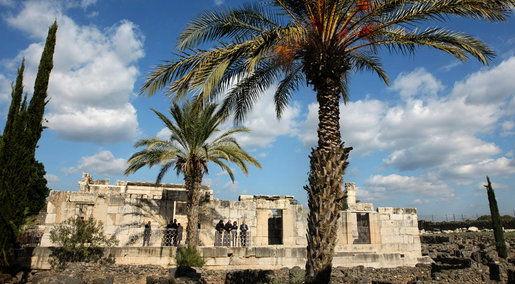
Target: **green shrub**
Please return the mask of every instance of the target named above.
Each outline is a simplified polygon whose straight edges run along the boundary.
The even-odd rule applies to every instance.
[[[55,268],[64,268],[67,262],[97,262],[104,256],[104,247],[110,247],[118,243],[114,236],[108,237],[104,234],[102,222],[92,219],[86,220],[79,218],[70,218],[63,222],[54,226],[50,232],[50,239],[57,246],[52,249],[51,260],[51,265]]]
[[[296,266],[289,270],[289,283],[292,284],[300,284],[304,283],[305,277],[305,270],[302,269],[298,266]]]
[[[177,249],[176,260],[177,266],[202,267],[203,267],[206,262],[206,261],[200,254],[200,253],[195,246],[189,246],[187,247],[181,247]]]

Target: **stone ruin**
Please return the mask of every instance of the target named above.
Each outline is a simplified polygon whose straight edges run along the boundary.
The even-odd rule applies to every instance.
[[[69,218],[85,217],[102,221],[107,236],[114,235],[119,241],[118,247],[112,248],[108,252],[118,264],[157,264],[166,267],[175,264],[176,247],[163,246],[163,235],[170,220],[176,219],[185,229],[187,224],[186,207],[187,193],[184,185],[172,184],[157,184],[150,182],[117,181],[115,185],[110,185],[109,180],[95,180],[85,172],[79,184],[79,191],[51,191],[47,206],[46,220],[38,228],[44,232],[40,244],[33,252],[31,268],[49,269],[48,258],[51,251],[47,248],[53,246],[48,234],[53,226]],[[213,197],[213,191],[207,186],[202,186],[199,239],[202,254],[207,261],[206,267],[226,269],[228,265],[236,269],[275,269],[283,267],[304,266],[306,255],[307,210],[291,196],[263,195],[240,195],[238,201],[219,200]],[[427,263],[429,259],[422,256],[416,209],[383,207],[374,210],[373,204],[356,202],[354,183],[345,183],[346,209],[340,212],[337,240],[333,262],[334,266],[353,266],[384,267],[413,266],[419,263]],[[221,220],[237,221],[238,225],[245,221],[249,228],[249,242],[247,246],[223,247],[215,246],[215,226]],[[152,221],[152,234],[149,247],[142,247],[144,224]]]

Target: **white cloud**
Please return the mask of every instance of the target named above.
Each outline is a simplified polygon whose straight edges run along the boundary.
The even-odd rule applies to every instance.
[[[25,56],[26,64],[24,80],[26,91],[32,91],[37,68],[43,48],[48,27],[57,17],[59,27],[57,34],[56,50],[54,54],[54,67],[52,71],[48,91],[50,101],[46,110],[49,128],[56,131],[58,136],[64,139],[75,141],[114,142],[133,139],[138,133],[137,113],[129,101],[134,97],[134,84],[139,73],[136,64],[137,60],[144,56],[143,38],[137,26],[131,22],[124,21],[102,30],[93,26],[80,26],[63,13],[66,3],[50,1],[29,1],[24,3],[23,8],[18,14],[7,19],[11,26],[28,32],[32,36],[41,40],[39,42],[31,44],[9,63],[14,68]],[[91,5],[96,1],[83,1],[80,5]],[[70,5],[79,6],[78,2],[66,2]]]
[[[15,5],[15,1],[13,0],[0,0],[0,5],[6,6],[9,7],[13,7]]]
[[[96,0],[81,0],[80,5],[81,7],[85,9],[90,6],[95,4],[98,1]]]
[[[438,179],[430,175],[421,177],[403,176],[395,174],[385,176],[383,175],[374,175],[367,179],[364,187],[367,197],[373,200],[390,200],[408,194],[433,198],[437,197],[441,200],[448,200],[454,198],[454,190],[449,186]]]
[[[505,157],[501,157],[496,159],[487,159],[479,161],[475,163],[463,163],[457,164],[451,167],[447,167],[442,170],[442,176],[447,178],[451,178],[456,179],[458,183],[463,184],[469,184],[474,181],[470,179],[473,178],[489,175],[490,176],[495,176],[515,174],[515,160]]]
[[[46,35],[49,27],[55,19],[61,20],[63,16],[63,7],[58,3],[54,1],[26,1],[22,3],[23,9],[16,15],[10,15],[6,20],[8,24],[27,33],[32,37],[45,40]]]
[[[468,104],[487,105],[498,104],[515,95],[515,80],[513,80],[513,75],[515,72],[515,56],[513,56],[493,68],[483,70],[473,73],[465,80],[457,82],[454,87],[451,96],[454,97],[466,97],[466,103]]]
[[[431,202],[430,200],[426,199],[417,199],[413,200],[410,204],[415,205],[430,204]]]
[[[215,5],[219,6],[223,4],[224,4],[225,0],[214,0]]]
[[[162,140],[169,140],[172,133],[167,127],[163,127],[156,135],[156,137]]]
[[[515,134],[515,130],[514,132],[515,126],[515,122],[513,121],[504,121],[502,124],[502,130],[501,135],[506,136]]]
[[[58,184],[59,182],[59,177],[55,175],[51,174],[45,174],[45,176],[44,176],[47,181],[47,185],[50,187]]]
[[[423,68],[418,68],[413,71],[409,73],[400,73],[394,81],[391,87],[391,90],[398,91],[402,98],[406,98],[411,97],[415,95],[422,95],[437,96],[438,91],[442,90],[443,86],[441,82],[436,79],[433,75],[429,73]]]
[[[367,152],[371,149],[384,148],[385,146],[383,142],[379,141],[380,125],[380,121],[387,108],[385,104],[377,100],[369,100],[350,102],[345,105],[341,102],[340,107],[341,113],[340,118],[340,122],[342,139],[346,145],[354,147],[354,152],[359,151]],[[306,146],[311,147],[316,145],[317,139],[318,113],[318,103],[313,103],[308,106],[308,115],[306,120],[302,124],[302,130],[297,133],[298,137]]]
[[[238,191],[239,187],[239,182],[237,181],[231,182],[233,181],[230,181],[225,184],[224,183],[223,189],[231,193],[236,193]]]
[[[515,57],[511,57],[497,66],[474,73],[465,80],[457,83],[447,96],[437,95],[443,88],[440,82],[431,74],[420,68],[412,72],[399,75],[393,83],[392,89],[402,94],[402,100],[395,105],[389,106],[380,101],[367,98],[340,106],[341,112],[340,124],[343,142],[354,148],[352,153],[363,155],[382,150],[387,156],[383,161],[385,167],[392,167],[405,171],[410,171],[420,169],[461,184],[469,184],[481,176],[488,174],[493,175],[507,175],[513,173],[515,161],[506,157],[498,157],[503,151],[495,142],[485,140],[485,135],[489,137],[498,130],[500,135],[507,135],[514,129],[511,107],[515,108],[514,81],[507,77],[515,73]],[[299,139],[309,146],[316,145],[316,136],[318,104],[314,103],[308,106],[308,115],[306,121],[300,123]],[[476,89],[475,80],[495,85],[492,89],[493,101],[479,104],[479,98],[487,98],[490,93],[489,88],[483,88],[484,94]],[[502,82],[493,77],[504,76]]]
[[[128,103],[118,109],[107,109],[91,107],[87,107],[83,109],[64,109],[59,113],[53,112],[46,116],[48,120],[49,128],[57,132],[57,136],[65,140],[74,141],[87,141],[112,143],[120,141],[129,141],[138,135],[138,130],[133,126],[137,125],[136,110],[131,104]]]
[[[113,154],[109,151],[105,150],[101,150],[96,154],[92,156],[86,156],[81,158],[77,166],[64,169],[63,170],[66,174],[70,174],[80,172],[85,172],[97,174],[103,176],[117,176],[122,175],[127,166],[127,160],[122,158],[115,158]]]
[[[12,78],[14,79],[11,81],[4,76],[5,75],[0,74],[0,103],[5,103],[9,102],[10,104],[10,95],[11,85],[10,85],[13,80],[14,82],[16,78]]]
[[[300,108],[299,104],[295,102],[284,111],[280,120],[276,118],[275,108],[273,100],[273,95],[275,91],[275,88],[269,88],[255,104],[252,111],[247,115],[243,125],[252,131],[249,133],[239,134],[235,135],[239,144],[243,147],[270,147],[278,136],[285,135],[294,136],[297,132],[298,127],[295,119],[300,115]],[[233,125],[231,121],[225,125],[225,129]]]

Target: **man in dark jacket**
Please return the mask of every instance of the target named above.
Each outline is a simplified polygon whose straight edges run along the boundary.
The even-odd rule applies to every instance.
[[[150,238],[152,230],[151,229],[151,221],[147,221],[149,222],[144,226],[143,239],[143,246],[145,246],[145,242],[149,247]]]
[[[222,244],[222,236],[224,229],[224,224],[223,220],[220,220],[217,224],[215,228],[215,246],[221,246]]]
[[[231,244],[231,236],[230,236],[232,229],[232,224],[230,220],[227,220],[229,221],[225,224],[224,229],[225,229],[223,239],[223,245],[226,246],[230,246]]]

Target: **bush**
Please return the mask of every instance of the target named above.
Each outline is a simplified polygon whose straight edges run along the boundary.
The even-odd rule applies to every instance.
[[[203,267],[206,262],[206,261],[200,254],[200,253],[195,246],[189,246],[187,247],[181,247],[177,249],[176,260],[176,262],[177,266],[202,267]]]
[[[69,262],[97,262],[104,256],[104,247],[110,247],[118,243],[114,236],[108,237],[104,235],[102,222],[93,219],[87,220],[79,218],[70,218],[63,222],[54,226],[50,232],[50,238],[53,243],[57,245],[52,251],[51,258],[51,265],[55,268],[63,268]]]

